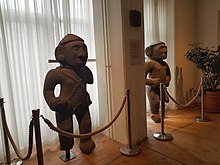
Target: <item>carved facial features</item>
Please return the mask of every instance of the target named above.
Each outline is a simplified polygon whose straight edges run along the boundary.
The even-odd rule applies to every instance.
[[[166,59],[167,57],[167,46],[163,43],[162,43],[155,45],[153,48],[152,57],[150,58],[159,59]]]
[[[88,57],[87,47],[83,41],[71,41],[73,42],[69,42],[64,45],[64,49],[65,63],[71,67],[75,68],[76,67],[80,67],[85,66],[85,65],[87,61]]]

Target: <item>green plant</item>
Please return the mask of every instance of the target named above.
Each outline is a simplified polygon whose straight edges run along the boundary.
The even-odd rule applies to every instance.
[[[207,91],[214,91],[218,90],[216,88],[220,83],[220,48],[216,49],[218,50],[213,50],[213,48],[208,48],[210,47],[203,48],[199,46],[199,44],[195,43],[197,44],[192,44],[192,49],[185,54],[186,58],[187,59],[195,64],[197,68],[201,70],[203,74],[203,82],[204,90]]]

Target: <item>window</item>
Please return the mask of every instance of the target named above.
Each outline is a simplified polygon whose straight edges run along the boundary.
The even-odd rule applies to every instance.
[[[48,59],[54,59],[54,51],[56,46],[62,37],[68,33],[73,33],[83,38],[87,44],[89,57],[95,59],[93,19],[92,0],[73,0],[69,1],[57,0],[1,0],[0,3],[0,58],[0,76],[0,97],[4,98],[5,104],[4,104],[8,125],[14,139],[19,148],[22,149],[26,148],[28,144],[28,128],[31,115],[32,115],[31,110],[40,108],[40,114],[41,114],[48,118],[55,124],[55,114],[47,106],[43,96],[43,86],[45,75],[50,69],[58,66],[58,64],[49,64]],[[93,102],[92,106],[90,106],[93,125],[97,127],[98,121],[97,85],[96,76],[96,66],[95,62],[89,63],[88,64],[94,75],[95,79],[95,84],[91,85],[88,89]],[[43,143],[50,143],[56,140],[57,134],[52,131],[48,131],[48,127],[42,123],[42,137]],[[4,145],[2,132],[0,134],[0,161],[2,161],[4,153]],[[78,126],[75,122],[76,129]]]

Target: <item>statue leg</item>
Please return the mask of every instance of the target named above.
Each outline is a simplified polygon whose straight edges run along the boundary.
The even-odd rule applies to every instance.
[[[80,134],[89,133],[91,132],[91,119],[89,110],[88,106],[86,106],[82,105],[81,107],[80,105],[78,110],[77,108],[76,116],[79,126]],[[81,151],[85,154],[89,154],[94,150],[95,146],[95,144],[91,137],[90,135],[90,137],[82,138],[81,137],[79,146]]]
[[[72,149],[74,145],[74,139],[72,138],[66,137],[59,134],[60,148],[60,150],[64,150],[65,152],[65,154],[60,156],[61,159],[65,162],[74,158],[75,158],[75,155],[69,151]],[[63,130],[68,132],[73,133],[73,122],[72,115],[68,115],[70,114],[66,112],[56,112],[56,120],[58,128],[62,129]]]
[[[150,106],[150,112],[151,112],[150,116],[152,120],[156,123],[160,123],[161,121],[159,111],[159,107],[160,103],[159,96],[158,94],[151,90],[147,90],[147,94]]]
[[[63,130],[68,132],[73,133],[73,120],[71,115],[69,115],[69,113],[65,111],[61,112],[56,112],[56,120],[58,128],[62,129]],[[59,134],[60,148],[60,150],[66,150],[64,151],[72,149],[74,145],[74,139],[72,138],[66,137]]]

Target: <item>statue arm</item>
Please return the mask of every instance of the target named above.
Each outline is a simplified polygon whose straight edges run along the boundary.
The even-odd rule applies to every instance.
[[[146,78],[145,81],[145,85],[152,85],[157,86],[161,83],[161,79],[159,78]]]
[[[160,84],[161,80],[158,76],[158,78],[156,77],[152,78],[154,77],[150,77],[150,73],[151,75],[154,69],[154,61],[146,61],[145,64],[145,85],[156,85],[156,86]]]
[[[170,69],[168,65],[169,64],[165,64],[167,65],[166,72],[166,79],[165,84],[168,88],[169,85],[170,80],[171,82],[171,74]]]
[[[59,77],[55,70],[52,70],[47,73],[44,83],[44,87],[43,91],[45,99],[47,103],[51,110],[55,111],[59,111],[67,109],[68,103],[68,99],[60,96],[56,97],[54,93],[54,92],[56,85],[61,83],[59,79]]]

